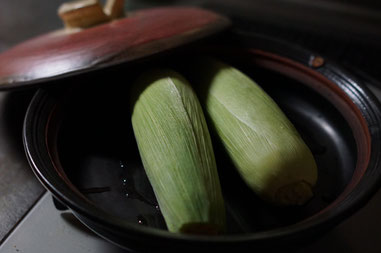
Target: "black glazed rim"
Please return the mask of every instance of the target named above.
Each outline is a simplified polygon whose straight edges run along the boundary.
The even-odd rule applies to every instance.
[[[277,239],[282,240],[299,237],[305,237],[305,233],[315,233],[336,225],[351,215],[367,203],[380,186],[381,180],[380,150],[381,146],[381,106],[373,94],[353,76],[345,70],[328,61],[320,66],[312,66],[315,55],[308,51],[283,42],[266,37],[256,35],[234,34],[233,39],[227,42],[242,48],[254,48],[272,54],[278,54],[313,70],[332,82],[347,96],[359,110],[368,130],[371,141],[369,163],[365,172],[355,187],[338,203],[332,208],[300,223],[286,227],[252,234],[232,235],[226,235],[215,237],[176,234],[161,230],[132,224],[99,209],[89,201],[83,198],[69,187],[55,169],[50,157],[46,142],[47,126],[56,105],[56,94],[60,94],[58,90],[41,89],[36,93],[28,109],[24,123],[23,136],[24,145],[27,157],[34,172],[43,185],[56,197],[76,213],[96,223],[110,233],[115,233],[132,240],[145,241],[145,240],[158,241],[167,240],[178,243],[205,245],[211,247],[219,245],[241,243],[247,244],[256,243]],[[247,41],[252,41],[248,45]]]

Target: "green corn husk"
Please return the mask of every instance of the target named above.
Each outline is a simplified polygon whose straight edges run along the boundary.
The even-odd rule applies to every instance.
[[[144,167],[154,191],[169,231],[176,232],[206,234],[215,234],[222,233],[225,229],[225,209],[211,141],[202,109],[194,92],[186,80],[176,72],[169,70],[154,70],[143,74],[135,84],[141,91],[137,98],[133,109],[132,120],[133,128]]]
[[[231,159],[244,180],[260,197],[277,205],[302,205],[313,196],[312,189],[317,180],[317,167],[313,155],[292,124],[273,100],[250,78],[231,66],[210,58],[206,58],[194,64],[190,79],[195,84],[203,91],[200,96],[215,130]]]

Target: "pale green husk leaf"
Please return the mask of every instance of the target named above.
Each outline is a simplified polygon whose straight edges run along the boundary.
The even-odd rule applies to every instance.
[[[204,91],[200,96],[216,132],[242,177],[251,188],[263,198],[277,204],[302,204],[312,197],[312,188],[317,180],[317,167],[313,155],[295,128],[271,97],[250,78],[235,68],[221,62],[208,58],[204,58],[193,65],[191,81],[195,83],[199,89]]]
[[[141,90],[133,109],[132,120],[134,132],[144,167],[154,191],[168,228],[171,232],[178,232],[191,224],[210,224],[222,231],[225,227],[225,209],[210,136],[200,104],[194,92],[186,80],[176,72],[162,69],[145,72],[137,81],[135,85]]]

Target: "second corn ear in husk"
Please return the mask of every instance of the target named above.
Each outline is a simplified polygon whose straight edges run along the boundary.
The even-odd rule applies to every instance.
[[[168,70],[147,71],[138,79],[135,85],[140,87],[141,91],[137,98],[133,109],[132,120],[133,128],[144,167],[157,199],[168,229],[173,232],[178,232],[208,234],[221,233],[225,228],[225,209],[211,141],[202,109],[194,92],[186,80],[176,72]]]
[[[190,80],[196,84],[203,91],[201,96],[207,112],[216,132],[243,179],[259,196],[273,203],[281,205],[299,205],[304,203],[313,196],[312,188],[317,180],[317,167],[313,155],[292,124],[274,101],[250,78],[231,66],[210,58],[206,58],[199,61],[193,65]]]

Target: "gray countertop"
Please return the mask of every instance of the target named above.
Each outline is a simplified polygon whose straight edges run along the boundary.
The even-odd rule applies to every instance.
[[[47,252],[62,253],[68,253],[72,252],[79,253],[127,253],[128,251],[123,250],[99,237],[82,224],[68,211],[61,212],[55,209],[50,193],[45,193],[42,197],[28,214],[0,246],[0,253],[43,253]],[[339,252],[354,253],[377,253],[381,252],[381,244],[379,241],[379,236],[381,232],[381,217],[379,214],[381,210],[381,192],[379,192],[366,206],[350,218],[311,244],[293,253],[335,253]]]
[[[34,176],[26,160],[22,144],[22,124],[27,104],[31,96],[31,92],[20,92],[16,93],[4,92],[0,94],[0,222],[0,240],[5,237],[14,226],[25,214],[38,199],[40,195],[44,192],[43,188]]]

